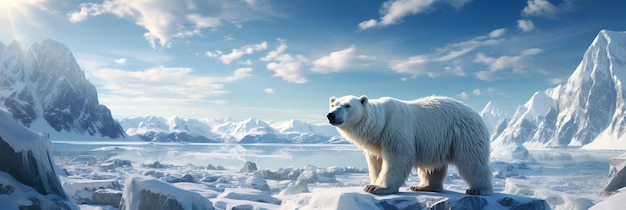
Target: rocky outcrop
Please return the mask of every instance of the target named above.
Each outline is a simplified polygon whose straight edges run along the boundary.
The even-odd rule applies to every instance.
[[[64,190],[58,177],[53,164],[50,153],[50,139],[44,136],[36,134],[32,132],[16,121],[6,112],[0,111],[0,191],[0,195],[12,196],[11,200],[15,201],[15,206],[3,206],[3,208],[26,209],[79,209],[71,198]]]

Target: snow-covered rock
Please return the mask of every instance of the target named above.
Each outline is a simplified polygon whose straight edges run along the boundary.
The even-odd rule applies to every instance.
[[[58,207],[64,209],[78,209],[78,207],[64,190],[62,186],[52,161],[50,153],[51,146],[50,139],[44,136],[33,133],[21,124],[17,122],[6,112],[0,110],[0,192],[0,205],[4,208],[11,208],[16,209],[20,208],[33,209],[52,209]]]
[[[513,162],[525,161],[529,159],[529,155],[528,151],[524,145],[518,142],[508,139],[503,138],[499,138],[493,141],[492,141],[490,146],[491,148],[490,161],[494,161]]]
[[[214,210],[213,203],[206,198],[196,192],[187,191],[150,177],[135,175],[131,175],[126,177],[126,181],[124,187],[120,209],[124,210],[139,209],[171,209],[200,210]]]
[[[253,174],[254,176],[266,179],[273,180],[278,180],[276,181],[284,180],[288,180],[289,178],[286,173],[282,173],[278,171],[274,170],[262,169],[260,170],[254,171]]]
[[[336,181],[335,175],[331,173],[322,170],[318,171],[317,169],[304,169],[297,178],[296,180],[299,181],[303,181],[307,183],[314,183],[318,182],[327,183],[335,183]]]
[[[610,166],[608,176],[608,180],[606,184],[600,192],[600,196],[608,196],[613,194],[617,192],[621,188],[626,187],[626,154],[623,154],[618,157],[611,159],[609,163]]]
[[[248,188],[255,189],[263,191],[270,193],[270,188],[265,179],[258,177],[254,176],[250,176],[245,180],[244,187]]]
[[[363,192],[360,187],[348,187],[344,188],[321,188],[313,190],[311,193],[301,193],[296,195],[284,196],[280,209],[389,209],[530,209],[550,209],[544,200],[514,195],[500,194],[498,193],[486,196],[473,196],[451,191],[445,191],[441,193],[425,192],[409,192],[402,189],[400,193],[389,195],[375,195]]]
[[[92,193],[92,195],[91,199],[94,204],[107,205],[113,206],[117,208],[120,204],[123,192],[124,191],[112,189],[98,189]]]
[[[308,184],[305,181],[299,180],[294,183],[292,183],[285,189],[280,192],[279,195],[292,195],[302,193],[306,193],[310,192],[308,188]]]
[[[121,190],[121,187],[117,180],[114,179],[110,180],[93,180],[78,178],[73,178],[61,177],[61,180],[63,188],[76,202],[80,204],[89,203],[94,203],[93,199],[92,201],[93,194],[96,190],[103,189]]]
[[[40,43],[33,44],[25,53],[19,44],[15,41],[6,47],[0,42],[0,108],[7,110],[13,118],[34,131],[49,133],[54,137],[58,135],[73,134],[84,136],[107,137],[113,139],[125,137],[125,133],[119,123],[113,119],[110,110],[105,106],[99,104],[97,92],[94,85],[89,82],[70,51],[64,44],[51,40],[45,40]]]
[[[518,195],[531,197],[545,200],[552,210],[585,210],[592,206],[593,206],[593,201],[587,198],[571,195],[561,192],[553,190],[540,186],[531,184],[523,180],[519,179],[508,178],[506,181],[505,188],[503,193],[513,194]]]
[[[132,168],[132,165],[130,160],[116,159],[109,159],[98,165],[100,169],[105,171],[110,170],[114,170],[115,168],[122,167],[128,167]]]
[[[246,162],[239,171],[242,173],[246,173],[253,172],[257,171],[257,168],[256,163],[250,161],[246,161]]]
[[[626,189],[622,189],[617,192],[609,197],[594,205],[589,208],[589,210],[605,210],[620,209],[624,209],[624,202],[626,199]]]
[[[225,198],[237,200],[244,200],[258,202],[273,204],[281,204],[281,200],[273,197],[267,192],[255,189],[242,188],[238,189],[234,188],[228,188],[221,194],[216,198]]]

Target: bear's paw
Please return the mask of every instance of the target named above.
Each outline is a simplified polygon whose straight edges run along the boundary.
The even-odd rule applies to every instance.
[[[399,188],[387,188],[377,185],[366,185],[364,189],[362,189],[366,192],[379,195],[382,194],[393,194],[398,192],[399,190]]]

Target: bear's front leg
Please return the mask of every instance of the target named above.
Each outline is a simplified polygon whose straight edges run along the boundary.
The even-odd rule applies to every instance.
[[[403,151],[402,150],[407,150],[398,145],[388,145],[388,148],[382,148],[382,161],[381,170],[375,184],[367,185],[364,189],[365,192],[376,194],[390,194],[397,193],[408,177],[412,168],[414,156],[408,155],[412,153]]]
[[[369,153],[365,153],[366,159],[368,164],[368,168],[370,180],[370,184],[376,184],[376,181],[379,176],[381,170],[382,164],[382,158],[378,155],[374,155]]]

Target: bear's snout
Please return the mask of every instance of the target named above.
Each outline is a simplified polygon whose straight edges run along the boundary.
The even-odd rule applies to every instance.
[[[335,120],[335,116],[334,113],[328,113],[327,116],[327,120],[328,118],[329,122],[331,122]]]
[[[344,122],[338,122],[338,119],[337,119],[335,114],[332,112],[331,112],[327,114],[327,118],[330,124],[335,126],[340,125]]]

